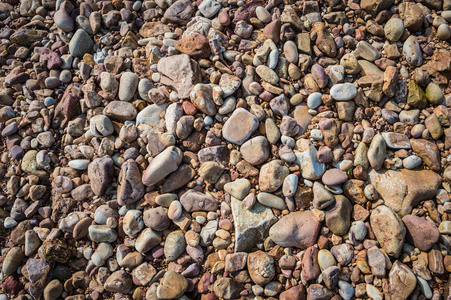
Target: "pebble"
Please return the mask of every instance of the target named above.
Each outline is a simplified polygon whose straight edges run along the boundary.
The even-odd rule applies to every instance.
[[[335,100],[340,101],[347,101],[354,98],[357,94],[357,90],[353,84],[349,83],[344,83],[342,84],[337,84],[332,87],[330,91],[330,94]]]

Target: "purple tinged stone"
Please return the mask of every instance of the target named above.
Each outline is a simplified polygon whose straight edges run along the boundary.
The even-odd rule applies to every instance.
[[[23,157],[24,153],[23,149],[19,146],[17,145],[15,145],[11,148],[10,153],[11,157],[15,160],[19,160]]]
[[[18,129],[18,124],[17,122],[13,122],[4,128],[1,133],[2,137],[6,137],[16,133]]]

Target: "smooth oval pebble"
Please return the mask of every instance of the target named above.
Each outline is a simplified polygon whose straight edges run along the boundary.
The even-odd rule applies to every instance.
[[[177,200],[173,201],[172,201],[168,209],[168,216],[171,220],[175,220],[179,218],[182,214],[183,211],[182,204]]]

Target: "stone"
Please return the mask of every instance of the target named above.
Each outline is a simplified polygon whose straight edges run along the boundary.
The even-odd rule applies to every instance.
[[[269,230],[271,227],[277,220],[271,209],[259,203],[254,204],[251,209],[246,209],[241,201],[233,197],[231,199],[231,206],[235,229],[235,252],[248,251],[255,247],[258,243],[262,243],[268,235]]]
[[[167,260],[172,261],[176,259],[185,251],[186,245],[185,234],[181,231],[172,231],[166,238],[165,244],[164,247],[164,254]]]
[[[82,29],[78,29],[75,33],[70,41],[69,46],[69,50],[70,54],[76,57],[81,57],[92,50],[94,43],[93,41],[87,32]]]
[[[105,282],[104,284],[105,290],[111,292],[127,294],[131,289],[132,287],[132,280],[129,274],[127,273],[123,270],[119,270],[111,274]]]
[[[186,211],[190,212],[201,211],[215,211],[218,207],[218,203],[214,199],[207,195],[203,193],[193,190],[189,190],[181,196],[180,201]]]
[[[259,180],[260,190],[263,192],[272,192],[276,191],[280,187],[281,187],[286,176],[288,176],[289,172],[288,168],[285,166],[281,160],[274,160],[262,166],[260,170]]]
[[[414,246],[422,251],[429,251],[433,245],[437,243],[440,237],[440,233],[438,229],[434,223],[413,215],[405,215],[402,219],[407,229],[406,239],[410,242],[413,242]]]
[[[113,164],[113,160],[108,157],[104,157],[100,158],[96,158],[89,164],[88,169],[88,176],[91,182],[91,188],[94,193],[99,196],[103,195],[106,189],[107,189],[113,178],[113,171],[114,173]]]
[[[421,139],[411,139],[410,141],[412,148],[413,152],[422,159],[424,163],[428,166],[434,171],[438,172],[441,168],[441,162],[440,153],[436,144],[427,140]]]
[[[185,99],[189,97],[191,91],[195,84],[199,82],[200,69],[198,64],[193,60],[191,60],[189,56],[185,54],[181,54],[168,57],[164,57],[159,60],[157,68],[162,75],[160,82],[166,85],[173,86],[176,90],[180,99]]]
[[[390,170],[384,171],[373,171],[369,172],[369,178],[371,183],[376,189],[380,195],[384,200],[385,204],[402,217],[410,213],[413,207],[416,207],[421,201],[429,199],[433,197],[440,186],[441,182],[440,176],[429,170],[424,170],[418,171],[401,169],[400,171],[394,171]]]
[[[357,94],[357,90],[355,86],[353,84],[349,83],[344,83],[342,84],[337,84],[333,86],[330,90],[330,94],[334,100],[338,101],[347,101],[353,99]]]
[[[119,175],[119,185],[117,195],[118,203],[121,205],[128,205],[135,202],[139,200],[143,197],[144,193],[144,186],[141,180],[141,174],[137,164],[134,160],[130,159],[123,163],[121,167],[121,171]]]
[[[252,114],[246,110],[242,108],[237,108],[225,123],[222,132],[223,137],[228,141],[234,144],[239,145],[244,144],[259,126],[259,121],[256,116]]]
[[[242,178],[234,181],[233,182],[229,182],[224,185],[224,191],[228,193],[239,200],[242,200],[248,195],[251,188],[251,184],[248,179]]]
[[[393,42],[397,42],[401,37],[404,32],[404,24],[402,20],[398,18],[390,18],[386,23],[384,27],[384,30],[385,36],[389,41]]]
[[[370,146],[368,150],[368,160],[370,164],[373,169],[378,170],[382,167],[385,160],[386,152],[386,146],[385,139],[379,134],[378,134],[373,137]]]
[[[171,145],[162,152],[155,157],[144,172],[143,171],[142,181],[144,185],[149,186],[155,185],[157,183],[173,172],[176,171],[182,160],[182,153],[180,149]]]
[[[352,206],[350,201],[345,197],[341,195],[335,195],[335,203],[330,209],[326,211],[325,218],[327,227],[335,234],[341,236],[346,234],[349,230],[351,223],[351,216]]]
[[[316,243],[316,239],[320,228],[320,224],[312,212],[308,211],[300,211],[298,212],[293,212],[285,216],[272,226],[269,232],[270,238],[277,244],[283,247],[297,247],[302,249],[306,249]]]
[[[388,293],[392,298],[403,299],[407,299],[414,290],[417,284],[417,280],[416,277],[409,267],[397,260],[393,264],[389,273],[389,284],[387,288],[388,289]]]
[[[263,286],[268,283],[274,278],[275,274],[275,268],[274,259],[265,252],[261,251],[257,251],[248,254],[247,261],[247,265],[249,274],[253,282],[258,285]]]
[[[404,43],[402,52],[405,56],[408,63],[413,66],[421,66],[423,63],[422,51],[419,44],[418,40],[415,36],[411,35],[407,39]]]
[[[389,207],[381,205],[376,208],[370,215],[370,221],[371,227],[375,235],[377,240],[387,254],[390,256],[398,257],[400,255],[404,241],[406,233],[406,228],[401,220]]]
[[[138,76],[135,73],[131,72],[126,72],[122,73],[119,85],[118,96],[119,100],[124,101],[128,101],[132,100],[136,91],[138,86],[139,80]]]

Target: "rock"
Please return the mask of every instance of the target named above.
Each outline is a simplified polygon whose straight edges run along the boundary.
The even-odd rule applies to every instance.
[[[269,193],[262,192],[257,195],[257,200],[262,204],[269,207],[281,210],[285,209],[286,207],[285,201],[281,198],[276,196]]]
[[[431,199],[435,194],[441,183],[441,177],[429,170],[424,170],[418,171],[401,169],[400,171],[386,170],[388,171],[373,171],[369,172],[369,180],[376,189],[384,201],[384,203],[400,216],[402,217],[408,214],[423,200]]]
[[[333,296],[332,292],[331,292],[325,287],[320,284],[312,284],[307,288],[308,298],[308,299],[315,300],[330,300]],[[337,282],[338,284],[338,280],[337,278]]]
[[[23,259],[25,255],[23,251],[18,247],[14,247],[9,250],[6,256],[2,266],[2,272],[7,276],[12,275],[10,274],[16,273],[17,270],[22,263],[22,259]]]
[[[407,39],[404,43],[403,48],[403,52],[402,52],[405,56],[408,63],[413,66],[420,66],[423,64],[422,51],[420,47],[419,43],[416,37],[411,35]]]
[[[149,186],[155,185],[157,183],[173,172],[176,171],[182,160],[182,153],[180,149],[174,146],[170,146],[154,158],[145,171],[143,172],[142,181],[144,185]]]
[[[197,191],[193,190],[189,190],[181,196],[180,201],[186,211],[190,212],[201,211],[215,211],[218,207],[218,203],[214,199],[207,195]]]
[[[131,72],[126,72],[121,75],[121,77],[119,85],[118,96],[119,100],[124,101],[129,101],[133,98],[138,86],[139,80],[138,76],[135,73]]]
[[[162,239],[161,238],[159,234],[155,231],[149,228],[145,228],[140,234],[136,240],[135,247],[136,250],[144,254],[160,243]]]
[[[222,75],[220,81],[219,80],[219,85],[223,92],[223,97],[228,97],[232,95],[238,90],[241,85],[241,79],[235,76],[226,73]]]
[[[388,9],[392,6],[393,2],[392,0],[365,0],[360,3],[361,8],[374,16],[376,16],[379,12],[383,10]]]
[[[443,103],[444,100],[445,102],[445,98],[441,89],[440,88],[440,87],[433,83],[429,83],[426,88],[425,93],[427,100],[433,105],[439,105]]]
[[[157,295],[159,299],[173,299],[181,297],[184,293],[188,287],[188,282],[184,276],[180,274],[173,271],[167,271],[164,275],[163,279],[161,283],[157,289]]]
[[[119,270],[111,274],[105,282],[104,285],[105,290],[111,292],[127,294],[131,289],[133,284],[130,275],[123,270]]]
[[[258,127],[259,123],[258,118],[246,110],[242,108],[237,108],[225,123],[222,132],[223,137],[228,141],[237,145],[241,145],[249,139],[249,138]]]
[[[257,251],[248,254],[247,263],[249,275],[255,284],[263,286],[271,281],[274,277],[276,272],[275,271],[274,259],[266,253],[262,251]]]
[[[143,197],[144,193],[144,186],[141,180],[141,175],[137,163],[133,160],[129,159],[121,165],[121,172],[119,175],[119,184],[117,196],[118,202],[121,205],[128,205],[135,202],[139,200]]]
[[[167,236],[164,247],[164,254],[167,260],[172,261],[176,259],[185,251],[186,245],[185,236],[183,232],[181,231],[173,231]]]
[[[433,170],[438,172],[441,168],[441,164],[440,153],[436,144],[426,140],[422,139],[411,139],[410,142],[412,146],[412,149],[418,157],[419,157],[423,160],[425,164]]]
[[[69,51],[73,56],[77,57],[81,57],[92,50],[94,43],[93,41],[87,32],[82,29],[78,29],[75,33],[70,41],[69,46]]]
[[[368,160],[370,164],[373,169],[378,170],[382,167],[385,160],[386,152],[386,144],[384,138],[379,134],[378,134],[373,137],[370,146],[368,150]]]
[[[54,21],[55,23],[62,31],[67,32],[72,32],[74,29],[74,23],[72,19],[68,13],[64,10],[59,9],[61,10],[56,11],[55,15],[54,16]]]
[[[345,83],[341,84],[337,84],[333,86],[330,90],[330,94],[334,100],[338,101],[347,101],[353,99],[357,94],[357,90],[353,84],[349,83]]]
[[[388,20],[384,27],[384,30],[385,36],[389,41],[393,42],[397,42],[401,37],[404,32],[404,25],[402,20],[398,18],[390,18],[392,19]]]
[[[202,14],[204,17],[209,18],[213,17],[221,8],[221,4],[213,0],[209,0],[205,1],[202,1],[201,5],[199,5],[199,10]]]
[[[286,176],[288,176],[289,172],[288,168],[284,166],[283,162],[279,160],[274,160],[262,166],[260,171],[259,180],[260,190],[263,192],[272,192],[276,191],[280,187],[281,187]]]
[[[285,216],[272,226],[269,232],[270,238],[277,244],[283,247],[297,247],[302,249],[306,249],[316,243],[316,239],[321,225],[311,211],[300,211],[298,212],[293,212]]]
[[[136,116],[138,112],[132,103],[125,102],[121,101],[112,101],[105,107],[104,112],[104,114],[109,117],[115,120],[121,121],[122,122],[135,119]]]
[[[398,257],[400,254],[404,243],[404,239],[406,234],[406,229],[400,218],[392,211],[389,207],[381,205],[379,206],[371,213],[370,220],[371,227],[378,241],[386,253],[390,256]]]
[[[208,115],[215,115],[217,111],[215,104],[213,100],[213,89],[211,85],[203,84],[196,84],[192,90],[190,94],[191,101],[195,106],[198,109],[202,112]]]
[[[422,251],[429,251],[433,245],[437,243],[440,237],[439,231],[434,223],[413,215],[405,215],[402,219],[407,229],[407,233],[406,238],[408,242],[413,242],[414,246]]]
[[[259,243],[263,242],[267,236],[270,228],[277,220],[270,208],[264,206],[259,203],[254,204],[251,209],[246,209],[241,201],[233,197],[231,198],[231,206],[235,227],[235,252],[245,251],[249,251]]]
[[[184,25],[188,23],[191,19],[195,12],[194,7],[191,2],[192,1],[186,0],[179,0],[175,2],[170,6],[170,7],[165,10],[164,14],[164,18],[169,21],[175,23],[182,25]]]
[[[230,299],[234,299],[238,297],[239,295],[239,290],[240,288],[237,282],[230,278],[222,277],[215,281],[213,288],[214,294],[217,297],[222,298],[227,300]]]
[[[410,149],[411,147],[409,139],[406,135],[399,133],[389,132],[385,132],[381,134],[386,143],[387,147],[394,149]]]
[[[339,169],[337,169],[333,168],[328,170],[323,174],[322,179],[323,183],[326,185],[339,185],[347,181],[349,179],[348,178],[347,174]]]
[[[335,198],[321,183],[317,182],[315,182],[313,186],[313,195],[314,193],[313,204],[314,208],[318,209],[323,210],[328,207],[335,203]]]
[[[323,175],[326,170],[325,164],[319,162],[317,158],[318,157],[316,149],[310,141],[305,139],[301,139],[296,143],[295,152],[297,159],[296,163],[301,167],[302,173],[302,177],[309,180],[315,180],[319,179]]]
[[[407,299],[414,290],[417,284],[417,280],[413,272],[405,265],[397,260],[393,264],[389,274],[389,284],[387,288],[389,293],[390,297],[402,299]]]
[[[239,200],[243,200],[248,194],[251,188],[251,184],[248,179],[242,178],[236,180],[232,182],[229,182],[224,185],[224,190],[232,196],[238,199]]]
[[[113,160],[108,157],[104,157],[100,158],[96,158],[89,164],[88,169],[88,176],[90,180],[91,184],[91,188],[94,193],[99,196],[103,195],[106,189],[107,189],[113,178]]]
[[[326,212],[325,217],[327,227],[335,234],[341,236],[346,234],[349,230],[350,226],[352,206],[350,201],[345,197],[341,195],[335,195],[335,204]]]
[[[208,58],[211,52],[208,40],[205,36],[198,34],[192,34],[177,41],[175,45],[175,49],[183,53],[195,58]]]
[[[196,61],[191,60],[189,56],[185,54],[181,54],[168,57],[164,57],[159,60],[158,65],[158,70],[162,75],[160,82],[166,85],[173,86],[176,90],[180,99],[184,99],[188,98],[191,91],[195,84],[199,82],[200,68]],[[182,0],[176,1],[181,2]]]

